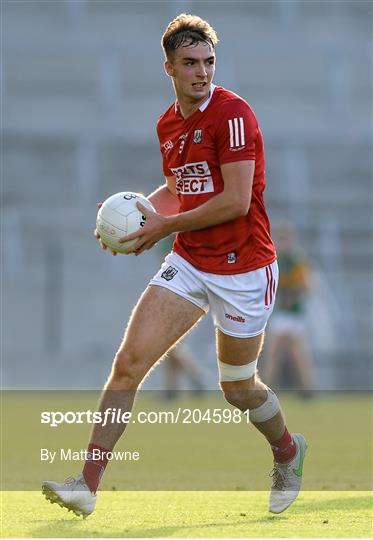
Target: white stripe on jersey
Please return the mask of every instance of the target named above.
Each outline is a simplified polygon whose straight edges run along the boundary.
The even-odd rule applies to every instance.
[[[238,124],[238,119],[236,118],[234,118],[235,136],[235,146],[240,146],[239,141]]]
[[[228,121],[230,133],[230,147],[232,147],[234,146],[233,141],[233,126],[232,121],[230,118]]]
[[[245,139],[244,128],[243,117],[236,118],[228,120],[230,136],[230,146],[231,148],[243,146],[245,145]]]
[[[243,118],[241,117],[239,118],[240,122],[240,127],[241,137],[241,141],[242,145],[245,145],[245,138],[244,129]]]

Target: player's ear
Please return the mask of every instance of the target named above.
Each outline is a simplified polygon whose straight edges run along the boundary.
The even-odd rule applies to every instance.
[[[164,63],[164,67],[166,74],[170,77],[172,77],[174,72],[172,64],[167,60],[166,59]]]

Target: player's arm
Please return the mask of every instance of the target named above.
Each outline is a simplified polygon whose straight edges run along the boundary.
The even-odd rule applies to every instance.
[[[172,232],[198,230],[229,221],[247,214],[250,206],[255,165],[255,161],[251,160],[245,160],[221,165],[221,170],[224,183],[224,188],[222,192],[207,201],[198,207],[188,211],[174,215],[168,216],[168,225]]]
[[[221,165],[224,187],[223,191],[196,208],[191,210],[166,217],[150,211],[138,203],[138,207],[143,211],[147,219],[145,227],[141,230],[127,236],[120,240],[124,242],[138,237],[137,243],[129,248],[129,252],[136,252],[137,255],[150,248],[160,239],[174,232],[198,230],[229,221],[241,216],[245,216],[248,212],[250,204],[255,165],[255,160],[245,160]]]
[[[234,219],[247,214],[250,205],[255,165],[256,145],[259,128],[255,116],[248,105],[242,100],[228,100],[220,112],[219,122],[215,131],[215,142],[224,184],[223,191],[208,200],[197,208],[165,217],[148,211],[138,204],[138,206],[147,218],[145,226],[139,231],[125,237],[122,241],[138,239],[132,250],[139,254],[146,249],[150,249],[158,240],[174,232],[199,230],[230,221]],[[165,175],[168,169],[167,162],[163,155]],[[236,152],[234,161],[232,159],[232,149]]]
[[[219,121],[215,127],[214,138],[224,184],[224,190],[210,199],[200,206],[184,213],[169,217],[171,227],[176,231],[191,231],[205,228],[227,222],[247,214],[250,206],[255,166],[256,146],[259,129],[255,116],[248,105],[243,100],[233,99],[224,103],[219,112]]]
[[[176,194],[176,180],[174,176],[165,176],[166,183],[155,190],[148,198],[155,208],[157,212],[163,216],[168,216],[173,215],[179,213],[180,209],[180,205],[179,200]]]

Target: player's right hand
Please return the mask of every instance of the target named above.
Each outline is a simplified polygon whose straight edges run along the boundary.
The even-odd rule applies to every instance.
[[[94,234],[95,238],[98,240],[100,247],[104,251],[108,249],[108,248],[103,242],[101,239],[99,234],[96,228],[95,227]],[[101,207],[103,203],[102,202],[98,202],[100,203],[97,203],[97,207],[99,208]],[[115,256],[117,255],[117,252],[111,250],[112,255]]]

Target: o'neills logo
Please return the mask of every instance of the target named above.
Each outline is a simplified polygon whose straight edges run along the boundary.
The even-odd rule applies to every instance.
[[[225,312],[225,317],[228,319],[232,320],[236,322],[243,323],[245,322],[245,318],[244,318],[241,316],[234,316],[230,314],[226,313]]]
[[[188,163],[182,166],[175,168],[170,168],[176,178],[176,190],[178,194],[190,195],[214,192],[214,186],[210,170],[207,161],[202,162]]]

